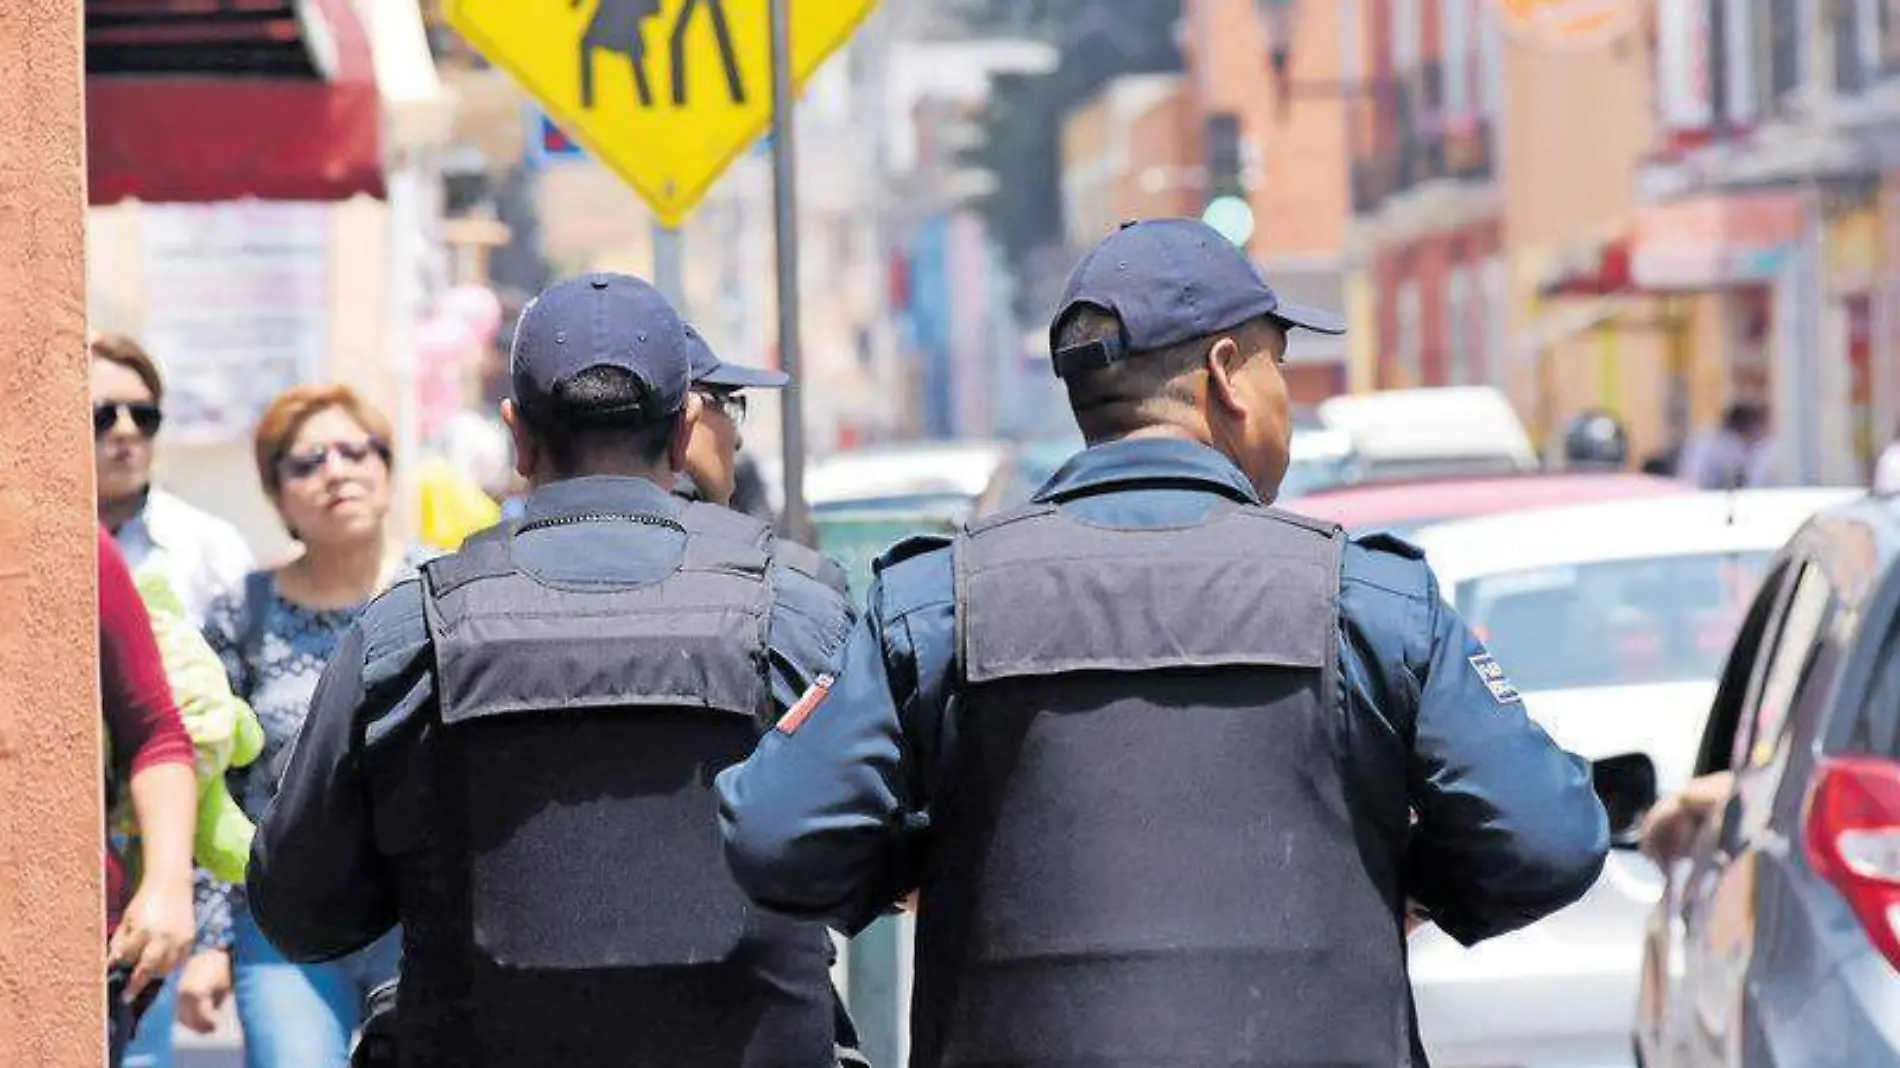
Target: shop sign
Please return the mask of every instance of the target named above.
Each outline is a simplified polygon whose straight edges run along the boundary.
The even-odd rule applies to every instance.
[[[1653,290],[1705,289],[1769,280],[1779,270],[1800,238],[1805,214],[1804,196],[1798,191],[1781,191],[1735,195],[1699,197],[1646,206],[1638,211],[1633,230],[1631,268],[1637,286]]]

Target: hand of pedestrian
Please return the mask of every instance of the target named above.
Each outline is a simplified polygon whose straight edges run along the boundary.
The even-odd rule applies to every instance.
[[[194,954],[187,963],[181,976],[178,991],[178,1020],[198,1034],[209,1034],[217,1029],[224,1005],[232,993],[233,984],[230,954],[222,950],[209,950]]]
[[[1645,817],[1638,833],[1641,853],[1665,869],[1682,855],[1698,821],[1695,814],[1681,795],[1674,795],[1660,801]]]
[[[1698,777],[1687,784],[1683,790],[1658,802],[1646,816],[1638,833],[1641,851],[1660,866],[1667,867],[1684,855],[1703,820],[1725,799],[1732,782],[1731,776],[1725,772]]]
[[[153,983],[161,982],[181,963],[191,947],[196,932],[190,880],[146,879],[126,909],[109,946],[109,960],[134,968],[124,994],[128,1002],[134,1001]]]

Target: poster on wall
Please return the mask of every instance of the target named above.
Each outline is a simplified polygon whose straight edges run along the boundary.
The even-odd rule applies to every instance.
[[[331,269],[331,218],[328,204],[248,201],[210,204],[161,204],[142,207],[142,247],[146,314],[142,340],[163,366],[167,378],[166,439],[175,444],[218,444],[247,439],[270,400],[290,386],[322,377],[330,361]]]

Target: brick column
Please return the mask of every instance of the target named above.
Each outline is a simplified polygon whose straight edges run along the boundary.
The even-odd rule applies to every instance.
[[[96,530],[86,357],[83,0],[8,0],[0,5],[0,195],[0,302],[9,324],[0,334],[0,1065],[94,1068],[104,1062],[103,985],[101,723],[96,655]]]

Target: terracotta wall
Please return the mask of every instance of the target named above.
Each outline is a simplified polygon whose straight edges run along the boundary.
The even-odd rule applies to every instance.
[[[1350,163],[1345,109],[1348,97],[1325,88],[1338,82],[1344,69],[1341,45],[1344,29],[1341,3],[1302,3],[1292,47],[1293,80],[1309,88],[1283,111],[1271,86],[1267,38],[1253,0],[1192,0],[1183,7],[1189,31],[1183,43],[1192,84],[1204,112],[1231,111],[1241,116],[1243,138],[1250,140],[1259,153],[1260,171],[1251,199],[1258,225],[1249,249],[1260,258],[1293,255],[1335,257],[1342,251],[1350,216]]]
[[[0,6],[0,64],[8,86],[0,95],[0,232],[7,235],[8,253],[0,258],[0,305],[10,309],[11,329],[0,333],[0,680],[0,890],[0,1064],[41,1068],[93,1068],[103,1062],[103,980],[101,731],[96,654],[96,544],[85,352],[83,92],[80,0],[12,0]]]

